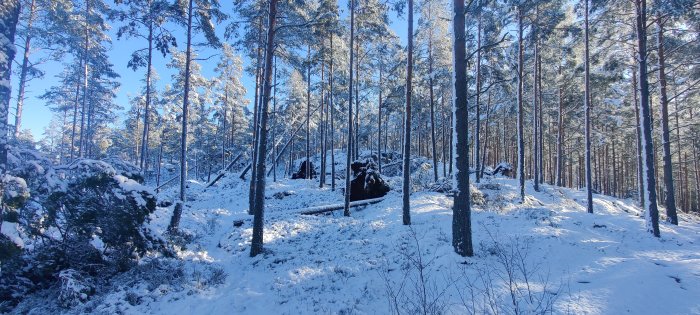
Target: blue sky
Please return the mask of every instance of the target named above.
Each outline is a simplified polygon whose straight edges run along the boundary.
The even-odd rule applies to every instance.
[[[142,81],[146,69],[131,70],[126,66],[132,52],[146,45],[138,39],[116,39],[113,30],[117,28],[115,26],[110,32],[112,39],[112,46],[108,53],[110,60],[114,66],[114,70],[122,77],[117,80],[121,85],[116,95],[115,103],[124,108],[119,114],[119,120],[114,123],[120,123],[129,107],[128,99],[140,93],[143,85]],[[27,88],[27,99],[24,106],[23,114],[22,129],[29,129],[37,141],[43,137],[45,129],[49,124],[53,113],[38,96],[44,93],[50,87],[59,83],[55,76],[63,70],[63,63],[54,61],[39,66],[45,73],[44,78],[32,80]],[[154,68],[160,78],[157,88],[162,89],[168,83],[173,72],[165,66],[170,61],[170,56],[164,57],[158,53],[154,55]],[[407,30],[405,16],[399,17],[391,13],[391,27],[400,38],[404,45],[406,42],[406,34]],[[218,58],[213,58],[209,60],[200,62],[202,66],[202,72],[205,77],[213,77],[216,63]],[[242,81],[247,90],[247,97],[252,100],[254,93],[254,78],[245,72]],[[172,30],[178,38],[179,48],[184,49],[184,28],[175,26]],[[340,0],[341,18],[345,19],[347,15],[347,0]],[[12,84],[14,88],[12,96],[16,98],[17,88],[17,76],[12,76]],[[222,1],[222,10],[227,13],[231,13],[229,1]],[[14,98],[11,102],[11,113],[10,122],[14,122],[14,108],[16,101]],[[217,52],[210,49],[199,52],[201,56],[208,56]],[[23,51],[19,50],[13,67],[18,65]],[[217,28],[218,33],[223,33],[225,22]],[[244,58],[244,64],[248,65],[250,61]],[[34,57],[40,56],[42,52],[38,52]]]

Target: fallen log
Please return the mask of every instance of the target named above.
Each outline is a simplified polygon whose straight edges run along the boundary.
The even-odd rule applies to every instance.
[[[224,177],[225,173],[242,157],[243,153],[241,153],[236,157],[219,173],[215,179],[208,184],[207,185],[205,188],[208,188],[215,184],[217,181]]]
[[[177,175],[174,177],[169,179],[162,184],[156,188],[156,192],[158,193],[162,187],[166,186],[167,185],[171,182],[181,177],[179,176],[181,175]],[[194,169],[196,167],[194,166],[187,170],[188,173]]]
[[[328,205],[323,206],[319,206],[302,209],[299,210],[299,213],[303,215],[310,215],[317,214],[339,210],[344,209],[344,204],[340,204]],[[385,197],[381,197],[379,198],[360,200],[351,202],[349,206],[351,207],[356,207],[374,204],[384,201]]]

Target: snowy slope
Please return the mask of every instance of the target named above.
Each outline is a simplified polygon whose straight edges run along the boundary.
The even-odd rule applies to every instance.
[[[355,314],[387,314],[395,304],[403,314],[422,304],[452,314],[493,312],[514,313],[516,308],[523,313],[533,313],[550,308],[559,314],[700,314],[700,221],[683,215],[679,227],[662,224],[662,237],[658,240],[645,231],[640,211],[631,201],[595,195],[595,215],[585,213],[583,192],[543,185],[542,192],[536,193],[528,186],[526,204],[519,204],[515,180],[502,178],[486,179],[480,190],[487,195],[487,203],[476,207],[472,220],[476,256],[465,259],[453,253],[451,245],[451,199],[439,193],[421,192],[412,195],[412,227],[401,225],[401,195],[395,191],[390,192],[385,201],[353,211],[350,218],[343,217],[341,210],[331,215],[307,216],[295,214],[293,209],[342,202],[341,192],[317,188],[318,183],[299,180],[270,181],[266,195],[265,254],[254,258],[248,257],[253,218],[247,215],[247,183],[235,178],[227,178],[206,191],[203,184],[191,182],[189,194],[193,197],[184,212],[182,227],[194,235],[194,240],[178,253],[188,272],[216,268],[226,272],[224,284],[199,289],[175,290],[166,288],[124,287],[100,299],[99,304],[91,307],[92,312],[139,314],[299,314],[322,313]],[[164,231],[172,211],[171,207],[159,209],[153,218],[154,228]],[[291,194],[279,200],[272,195],[285,190]],[[123,302],[135,294],[140,295],[136,302]],[[232,226],[234,220],[244,220],[241,227]],[[424,282],[420,276],[418,265],[422,267]],[[508,269],[515,275],[507,278]]]

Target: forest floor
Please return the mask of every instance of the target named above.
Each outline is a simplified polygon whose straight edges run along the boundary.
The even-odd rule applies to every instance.
[[[595,195],[594,214],[585,213],[584,192],[545,185],[536,193],[527,182],[527,201],[519,204],[516,181],[508,178],[487,178],[477,186],[485,196],[485,203],[474,206],[472,221],[475,256],[466,258],[455,255],[451,243],[451,198],[436,192],[416,192],[411,197],[412,226],[402,226],[401,193],[393,189],[382,202],[352,211],[351,217],[343,217],[342,210],[326,215],[299,215],[296,209],[342,202],[342,192],[318,187],[318,182],[286,179],[267,183],[264,244],[266,253],[253,258],[249,257],[253,218],[247,214],[248,183],[233,176],[206,190],[202,183],[190,182],[189,196],[193,196],[184,212],[181,227],[193,237],[178,253],[180,268],[187,276],[187,286],[136,280],[125,281],[92,302],[89,311],[94,313],[161,314],[294,314],[325,313],[344,314],[431,313],[536,313],[552,311],[557,314],[700,314],[700,219],[681,214],[679,227],[662,222],[660,239],[646,232],[644,219],[633,201]],[[173,206],[158,209],[152,218],[152,228],[160,232],[165,231]],[[164,192],[161,197],[175,194],[175,190]],[[243,219],[239,228],[232,223]]]

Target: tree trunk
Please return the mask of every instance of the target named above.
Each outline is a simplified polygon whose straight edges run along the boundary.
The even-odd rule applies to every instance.
[[[82,99],[81,122],[79,144],[78,154],[80,158],[84,157],[85,147],[85,137],[87,136],[85,130],[85,117],[87,108],[88,78],[88,43],[89,39],[88,26],[88,17],[90,9],[90,2],[86,0],[85,25],[85,34],[83,50],[83,64],[84,70],[83,95]]]
[[[533,79],[533,118],[532,122],[533,136],[532,146],[533,154],[533,184],[535,192],[539,192],[539,173],[540,171],[538,163],[539,159],[538,136],[538,100],[537,102],[538,94],[538,90],[537,79],[538,75],[537,60],[539,52],[538,50],[537,33],[537,29],[536,24],[533,23],[534,40],[535,42],[534,46]]]
[[[144,114],[144,123],[142,139],[142,145],[140,162],[139,166],[143,171],[147,166],[147,157],[149,137],[150,117],[151,91],[152,58],[153,28],[153,23],[149,21],[148,46],[147,64],[146,85],[146,100]],[[149,2],[149,10],[150,8],[150,0]]]
[[[564,122],[563,101],[563,87],[561,82],[559,82],[558,91],[558,117],[557,126],[556,163],[556,185],[562,188],[563,184],[563,166],[564,168],[563,160],[564,162],[563,150],[564,140],[563,136],[564,131],[563,126]],[[562,67],[563,66],[559,65],[559,73],[560,81],[562,78]]]
[[[320,165],[319,187],[323,188],[325,184],[326,172],[326,137],[325,139],[326,132],[324,116],[325,106],[325,79],[324,75],[325,69],[325,59],[322,59],[321,64],[321,79],[320,81],[321,85],[320,100],[321,104],[320,107],[321,107],[319,124],[320,134],[320,144],[321,152],[320,156],[321,160]]]
[[[672,165],[672,156],[670,144],[670,132],[669,128],[667,86],[665,70],[664,39],[663,37],[664,29],[662,18],[659,13],[656,21],[659,29],[657,34],[658,44],[658,69],[660,93],[661,126],[662,132],[663,162],[663,169],[665,196],[665,201],[667,220],[670,224],[678,225],[677,211],[676,207],[674,183]]]
[[[646,4],[646,0],[635,0],[636,14],[637,56],[639,80],[641,125],[644,162],[644,166],[643,173],[645,181],[645,217],[647,224],[647,230],[657,237],[660,236],[658,221],[659,217],[657,205],[657,197],[655,187],[656,186],[654,151],[651,126],[652,126],[649,99],[649,92],[647,66]]]
[[[593,213],[593,200],[592,191],[591,168],[591,141],[590,137],[591,127],[591,110],[590,89],[589,78],[590,80],[589,40],[589,7],[588,0],[584,0],[585,2],[585,57],[585,83],[585,94],[584,92],[585,103],[585,168],[587,204],[586,208],[588,213]]]
[[[188,111],[190,87],[191,46],[192,32],[193,4],[193,0],[189,0],[188,9],[187,35],[186,50],[185,75],[182,117],[181,146],[180,155],[180,187],[179,200],[176,205],[168,229],[171,232],[177,232],[182,213],[186,199],[187,164],[187,143]]]
[[[277,157],[277,153],[276,133],[278,116],[276,103],[277,99],[276,97],[277,85],[277,57],[273,57],[274,67],[274,82],[273,87],[274,85],[273,102],[273,120],[274,118],[272,129],[273,155]],[[273,182],[277,182],[277,159],[275,159],[272,164]]]
[[[7,0],[0,9],[0,42],[3,46],[0,46],[0,53],[4,54],[6,59],[0,64],[0,175],[4,176],[7,170],[8,138],[8,130],[7,125],[11,92],[10,80],[11,76],[11,66],[15,56],[14,40],[18,21],[21,10],[21,4],[19,0]],[[0,208],[0,216],[2,214],[1,207]]]
[[[476,113],[475,134],[474,138],[475,144],[474,143],[475,164],[477,173],[476,174],[476,183],[480,183],[480,176],[481,172],[479,171],[481,167],[479,159],[480,151],[482,146],[480,141],[481,135],[481,106],[480,102],[481,90],[481,37],[482,30],[481,25],[481,16],[479,13],[477,29],[477,40],[476,75],[476,92],[475,105]]]
[[[378,155],[377,153],[378,159],[377,158],[378,165],[378,171],[381,175],[382,169],[382,147],[381,149],[382,143],[382,97],[383,69],[383,56],[379,55],[380,61],[379,72],[378,91],[378,132],[377,145]]]
[[[256,146],[258,157],[256,162],[255,195],[255,204],[253,226],[253,233],[251,247],[250,256],[253,257],[261,253],[263,249],[263,227],[265,180],[265,159],[267,148],[267,132],[268,110],[269,102],[271,91],[271,83],[272,67],[274,51],[274,40],[276,28],[277,0],[270,0],[269,11],[267,40],[265,52],[265,65],[263,89],[263,96],[260,111],[260,121],[258,142]]]
[[[408,30],[407,34],[408,38],[407,51],[406,93],[405,122],[404,148],[403,157],[403,188],[402,193],[403,207],[403,225],[411,225],[410,210],[410,165],[411,143],[411,112],[412,90],[413,53],[413,0],[408,0]]]
[[[76,89],[75,93],[73,113],[72,126],[71,136],[70,157],[70,161],[72,162],[74,158],[76,129],[77,127],[77,122],[79,102],[80,90],[80,84],[79,79],[76,82]],[[79,63],[79,68],[82,68],[82,59],[81,57]]]
[[[307,109],[306,114],[307,118],[306,123],[306,169],[306,179],[311,179],[310,146],[310,113],[311,101],[310,97],[311,91],[311,61],[310,44],[307,48],[307,102]]]
[[[15,139],[18,139],[21,128],[22,111],[25,95],[25,90],[27,82],[27,78],[29,67],[29,58],[31,46],[32,32],[32,25],[35,17],[36,9],[35,0],[32,0],[29,9],[30,10],[28,19],[24,45],[24,51],[21,69],[20,71],[19,86],[16,107],[14,135]]]
[[[517,96],[518,110],[518,163],[517,161],[519,187],[520,191],[521,203],[524,203],[525,199],[525,174],[524,170],[525,166],[525,154],[524,149],[525,149],[523,125],[524,116],[523,101],[523,20],[523,13],[521,12],[521,8],[518,8],[518,71],[517,75],[518,81],[518,92]]]
[[[453,207],[452,234],[453,238],[452,243],[456,253],[462,256],[473,256],[473,247],[472,243],[470,197],[468,139],[468,105],[466,79],[466,45],[465,22],[465,5],[464,0],[453,0],[453,54],[454,76],[452,82],[454,86],[453,105],[454,127],[455,131],[456,169],[453,180],[456,185],[455,190]]]
[[[433,67],[432,46],[432,42],[433,36],[432,29],[429,30],[428,55],[429,79],[429,93],[430,111],[431,131],[432,151],[433,165],[434,181],[437,182],[438,180],[438,172],[436,142],[435,125],[434,104]],[[431,9],[429,6],[429,14],[431,14]],[[478,98],[478,88],[477,86],[477,100]],[[477,74],[477,82],[479,77]],[[431,19],[430,15],[428,18]],[[480,35],[480,28],[479,33]],[[478,131],[477,136],[478,138]],[[477,165],[478,168],[478,162]],[[478,183],[478,177],[477,180]]]
[[[347,145],[346,158],[345,183],[344,216],[350,216],[350,201],[351,187],[350,183],[351,165],[352,135],[352,108],[353,94],[353,72],[354,50],[352,49],[354,40],[354,22],[355,0],[350,0],[350,43],[349,47],[350,52],[349,67],[348,110],[348,122]]]
[[[330,123],[330,135],[331,157],[331,190],[335,191],[336,186],[336,182],[335,177],[336,177],[335,166],[335,148],[334,139],[335,135],[334,120],[334,87],[333,60],[333,32],[331,32],[330,39],[330,53],[331,55],[329,67],[329,101]]]
[[[256,75],[256,79],[253,118],[253,143],[251,151],[252,151],[252,165],[256,165],[257,159],[257,151],[255,147],[257,144],[258,136],[259,114],[260,101],[263,93],[261,93],[262,83],[261,62],[262,46],[263,18],[261,14],[259,21],[259,29],[258,31],[256,69],[255,67]],[[248,214],[253,215],[255,207],[255,185],[254,180],[256,177],[256,168],[251,165],[252,171],[251,180],[249,184],[249,207]]]

